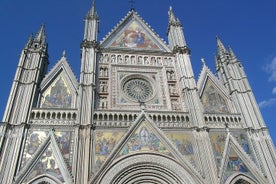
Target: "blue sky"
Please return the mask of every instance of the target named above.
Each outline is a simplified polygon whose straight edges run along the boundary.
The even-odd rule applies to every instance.
[[[167,12],[171,4],[176,15],[183,24],[185,36],[188,45],[192,52],[191,59],[196,78],[198,78],[201,67],[201,57],[205,58],[207,64],[212,71],[215,71],[214,64],[214,55],[216,52],[216,43],[215,38],[217,34],[226,46],[230,46],[234,51],[243,64],[252,88],[266,123],[270,130],[271,135],[275,143],[276,137],[276,36],[275,14],[276,4],[276,0],[257,1],[241,0],[214,0],[210,1],[202,0],[185,1],[181,0],[136,0],[135,5],[135,9],[152,28],[159,34],[162,39],[167,40],[166,34],[168,17]],[[2,66],[0,68],[1,91],[0,92],[0,116],[3,115],[5,107],[21,51],[28,39],[30,33],[36,33],[42,23],[46,24],[47,39],[49,46],[49,51],[50,61],[49,70],[60,59],[63,50],[66,50],[67,58],[75,73],[78,77],[80,66],[80,44],[83,38],[84,18],[91,5],[91,0],[49,0],[45,1],[39,0],[1,0],[0,3],[0,57]],[[100,19],[100,26],[99,41],[125,16],[130,9],[129,0],[96,0],[96,6]]]

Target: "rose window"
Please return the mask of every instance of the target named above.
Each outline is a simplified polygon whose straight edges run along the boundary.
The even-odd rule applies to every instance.
[[[153,95],[153,89],[151,83],[144,79],[131,79],[127,81],[126,81],[123,86],[123,90],[126,96],[132,100],[138,101],[139,102],[143,102],[149,100]]]

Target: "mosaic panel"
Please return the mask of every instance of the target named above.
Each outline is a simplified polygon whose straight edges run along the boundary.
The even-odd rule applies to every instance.
[[[248,173],[249,171],[246,166],[241,159],[233,149],[231,147],[229,154],[227,166],[224,174],[224,180],[225,180],[231,175],[236,172],[239,172]]]
[[[130,48],[147,49],[152,49],[156,50],[157,48],[159,51],[159,48],[152,40],[147,34],[145,30],[135,21],[133,21],[122,33],[112,44],[111,46],[116,47]]]
[[[99,170],[102,165],[105,161],[107,157],[108,157],[115,146],[119,141],[121,139],[125,132],[124,131],[120,131],[104,130],[106,131],[101,130],[97,130],[96,133],[95,139],[96,143],[95,150],[95,159],[96,171]]]
[[[187,132],[179,132],[174,131],[170,132],[166,132],[167,137],[172,141],[174,145],[181,154],[185,156],[193,165],[196,165],[194,151],[194,147],[193,142],[195,141],[192,134]]]
[[[170,154],[169,151],[168,151],[160,140],[151,129],[147,127],[145,122],[143,122],[132,135],[124,146],[120,153],[120,157],[121,156],[128,154],[134,153],[142,151],[146,151],[157,152],[168,155]]]
[[[24,152],[23,154],[23,158],[21,164],[21,168],[31,159],[33,155],[38,149],[41,144],[46,140],[47,136],[47,132],[45,131],[33,130],[29,130],[26,141],[25,146]]]
[[[229,112],[229,108],[228,108],[226,100],[225,100],[222,96],[215,88],[209,80],[208,80],[201,98],[205,111],[211,113],[222,113]]]
[[[45,151],[40,159],[36,164],[35,166],[25,180],[26,181],[24,182],[29,181],[37,176],[44,174],[48,174],[58,179],[63,183],[65,183],[64,179],[58,166],[52,150],[49,146],[46,151]]]
[[[216,160],[217,167],[220,167],[222,157],[225,146],[226,137],[226,135],[227,137],[226,132],[210,132],[210,137],[213,148],[214,153]]]
[[[69,131],[66,132],[56,131],[55,134],[57,138],[57,141],[59,145],[61,153],[63,156],[67,164],[68,162],[70,167],[70,169],[69,167],[71,173],[72,165],[73,147],[74,146],[73,142],[74,138],[74,133]]]
[[[71,106],[72,98],[72,94],[66,82],[62,76],[62,75],[57,78],[45,92],[43,92],[41,102],[41,107],[46,108],[70,108]]]

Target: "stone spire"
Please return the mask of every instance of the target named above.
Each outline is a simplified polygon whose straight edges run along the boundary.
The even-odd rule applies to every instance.
[[[177,47],[185,47],[186,45],[186,43],[184,35],[182,28],[182,25],[180,21],[176,17],[173,11],[171,5],[168,12],[169,19],[168,26],[168,28],[167,33],[170,47],[173,49]]]
[[[91,9],[88,11],[86,18],[89,19],[94,19],[98,20],[98,16],[95,8],[95,0],[93,0],[92,3]]]
[[[42,44],[46,43],[46,39],[45,28],[45,24],[42,24],[40,28],[40,29],[36,35],[34,39],[34,43],[35,42]]]
[[[99,18],[96,12],[95,4],[95,0],[93,0],[92,3],[91,9],[88,12],[85,21],[84,39],[84,40],[89,41],[96,41],[97,39],[98,28]]]
[[[218,36],[216,36],[217,46],[217,52],[218,56],[223,56],[226,52],[227,54],[227,51],[224,46],[222,42]]]

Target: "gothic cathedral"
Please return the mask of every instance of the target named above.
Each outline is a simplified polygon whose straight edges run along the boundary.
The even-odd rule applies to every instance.
[[[44,24],[34,37],[30,37],[22,51],[3,119],[0,128],[0,183],[7,184],[74,184],[271,184],[276,183],[276,158],[275,149],[257,104],[241,63],[231,49],[225,48],[221,40],[217,38],[217,53],[215,57],[217,76],[204,63],[198,80],[196,82],[190,59],[190,50],[186,43],[181,23],[170,7],[168,13],[169,19],[167,32],[168,42],[167,45],[138,14],[133,8],[127,14],[101,42],[97,41],[99,19],[93,2],[85,20],[84,36],[81,46],[81,66],[79,79],[76,78],[67,61],[65,53],[48,73],[48,55]]]

